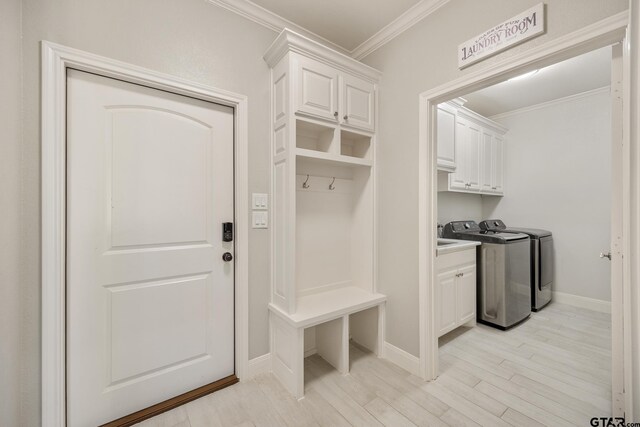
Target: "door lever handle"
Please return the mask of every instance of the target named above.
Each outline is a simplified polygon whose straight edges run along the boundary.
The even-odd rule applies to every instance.
[[[610,261],[612,258],[611,252],[606,253],[606,254],[601,252],[599,256],[601,258],[608,258]]]

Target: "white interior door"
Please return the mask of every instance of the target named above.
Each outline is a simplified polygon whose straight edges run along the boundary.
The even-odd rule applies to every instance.
[[[222,243],[222,222],[232,222],[234,215],[233,190],[233,109],[215,104],[69,69],[67,97],[67,418],[69,427],[102,424],[234,374],[234,263],[222,261],[223,252],[233,253],[233,242]]]

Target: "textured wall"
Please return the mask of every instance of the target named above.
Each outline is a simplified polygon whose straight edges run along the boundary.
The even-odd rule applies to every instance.
[[[21,26],[21,0],[3,0],[0,4],[0,50],[3,56],[0,65],[0,92],[2,96],[0,107],[0,238],[2,242],[0,248],[0,424],[10,426],[18,425],[20,394],[20,281],[19,258],[21,245],[20,232],[20,210],[22,201],[20,184],[21,102],[21,46],[20,42]]]
[[[215,87],[247,95],[249,100],[249,192],[269,192],[269,68],[261,57],[277,34],[265,28],[202,0],[132,0],[23,0],[24,102],[25,107],[22,158],[23,203],[21,240],[24,250],[21,257],[22,321],[22,357],[24,361],[23,425],[34,426],[39,424],[40,410],[40,231],[40,40],[46,40],[127,62]],[[268,353],[269,244],[268,230],[249,230],[250,358]]]

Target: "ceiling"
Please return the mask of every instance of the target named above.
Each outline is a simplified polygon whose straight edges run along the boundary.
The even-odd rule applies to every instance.
[[[252,2],[342,47],[349,52],[353,50],[419,2],[420,0],[308,0],[252,0]]]
[[[605,47],[541,69],[534,75],[520,79],[506,81],[470,94],[463,96],[467,101],[464,106],[482,115],[489,117],[499,114],[531,106],[610,85],[611,47]]]

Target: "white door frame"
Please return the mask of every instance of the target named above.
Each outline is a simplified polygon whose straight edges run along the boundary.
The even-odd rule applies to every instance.
[[[624,99],[622,129],[625,166],[623,172],[623,252],[628,254],[632,242],[638,243],[640,236],[632,235],[628,219],[637,217],[639,213],[629,202],[631,198],[631,170],[636,170],[640,165],[630,154],[630,144],[639,144],[630,138],[630,129],[633,123],[629,105],[630,82],[629,13],[624,11],[576,31],[469,73],[460,78],[420,94],[419,101],[419,300],[420,326],[420,374],[426,380],[434,380],[438,374],[438,342],[435,314],[436,310],[435,293],[436,274],[437,178],[437,149],[435,124],[437,104],[498,83],[525,72],[540,68],[601,47],[622,42]],[[632,276],[628,274],[630,261],[626,260],[621,288],[613,291],[612,310],[623,314],[624,333],[622,325],[611,332],[615,335],[613,343],[622,345],[618,352],[620,359],[614,361],[614,370],[624,370],[624,384],[614,384],[614,404],[624,391],[624,409],[627,419],[633,420],[632,405],[630,339],[624,332],[631,330],[629,298],[622,297],[630,294]]]
[[[42,194],[41,220],[42,232],[41,272],[42,290],[42,370],[41,375],[42,385],[42,426],[62,427],[66,425],[66,368],[65,321],[66,299],[65,291],[66,215],[66,68],[72,68],[145,86],[224,105],[234,108],[234,140],[235,254],[235,370],[239,380],[244,378],[248,362],[248,146],[247,97],[185,80],[136,66],[49,42],[42,41],[42,66],[41,178]]]

